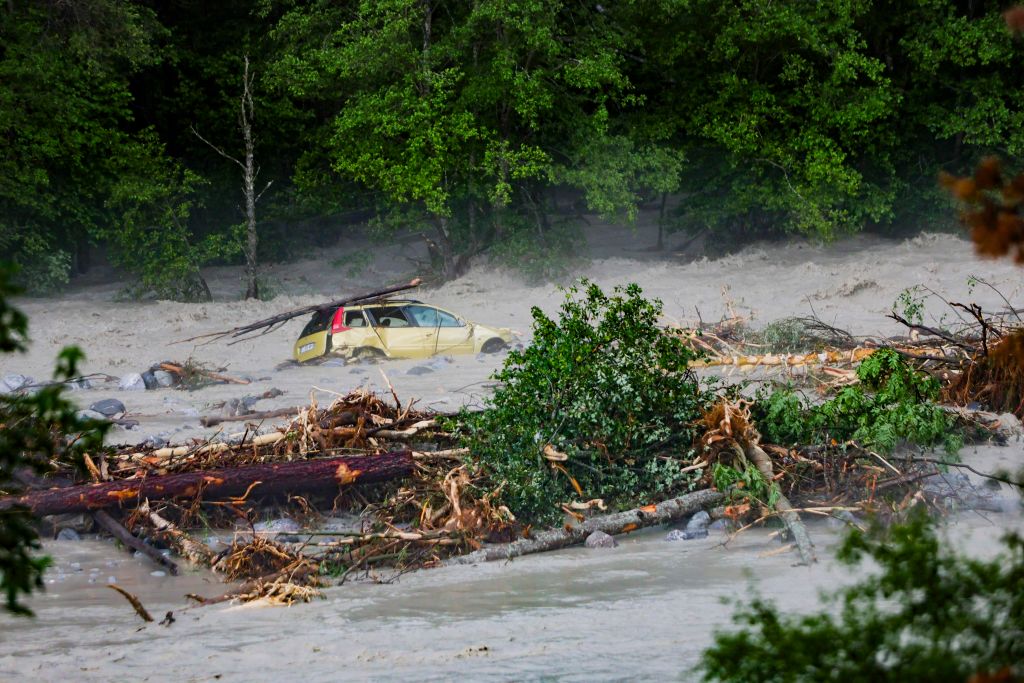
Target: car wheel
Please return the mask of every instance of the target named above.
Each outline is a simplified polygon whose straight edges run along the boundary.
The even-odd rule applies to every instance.
[[[491,338],[482,344],[481,351],[484,353],[495,353],[508,347],[505,341],[499,338]]]

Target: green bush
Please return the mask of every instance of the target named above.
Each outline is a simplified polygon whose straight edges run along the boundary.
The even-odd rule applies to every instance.
[[[552,522],[560,518],[559,503],[575,498],[603,498],[612,505],[629,505],[671,495],[689,488],[694,480],[680,471],[684,457],[693,441],[693,422],[709,399],[686,364],[696,356],[679,338],[663,334],[657,325],[662,303],[644,299],[639,285],[631,284],[607,296],[595,285],[584,280],[568,290],[557,321],[550,318],[537,308],[532,309],[534,340],[523,351],[511,351],[496,378],[502,383],[481,413],[462,412],[459,419],[465,442],[496,483],[503,483],[502,499],[523,523]],[[562,462],[550,463],[542,453],[548,443],[569,458]]]
[[[847,538],[836,556],[845,566],[857,566],[867,557],[881,570],[828,598],[832,608],[802,617],[782,614],[775,605],[759,597],[733,615],[738,631],[716,633],[714,644],[703,654],[701,667],[705,680],[736,683],[833,681],[847,683],[903,682],[964,683],[974,674],[1007,671],[1011,676],[997,680],[1020,680],[1024,667],[1024,539],[1014,533],[1004,538],[1005,552],[987,562],[958,555],[943,546],[927,518],[921,513],[905,524],[865,533],[854,531]]]
[[[0,395],[0,486],[0,491],[10,493],[15,472],[23,468],[40,472],[54,459],[67,461],[82,452],[101,448],[108,424],[84,421],[77,418],[75,406],[63,396],[64,384],[54,383],[28,395]],[[49,562],[48,558],[33,555],[40,547],[32,516],[27,510],[16,508],[0,513],[0,589],[5,595],[5,609],[16,614],[32,614],[20,601],[19,597],[42,587],[42,575]],[[10,270],[0,266],[0,352],[7,354],[24,350],[28,321],[20,311],[8,305],[5,298],[18,292],[9,282]],[[59,383],[77,375],[76,364],[83,356],[76,347],[68,347],[59,354],[55,377]],[[65,442],[65,435],[78,434],[69,444]]]
[[[807,406],[796,393],[788,389],[778,390],[755,403],[755,419],[767,442],[787,445],[798,443],[828,443],[834,439],[839,441],[854,440],[864,447],[890,453],[901,440],[927,446],[943,445],[949,453],[955,453],[963,443],[961,437],[953,431],[953,418],[934,402],[939,398],[939,384],[935,379],[915,369],[895,350],[882,349],[867,358],[856,371],[860,384],[841,389],[834,398],[816,406]]]

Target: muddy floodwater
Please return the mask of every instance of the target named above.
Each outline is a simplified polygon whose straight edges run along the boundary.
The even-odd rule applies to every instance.
[[[224,604],[187,610],[186,593],[216,596],[228,588],[206,572],[173,577],[103,540],[48,541],[44,550],[55,559],[44,592],[31,598],[34,620],[0,616],[0,680],[80,681],[427,680],[694,680],[693,668],[715,629],[728,627],[732,610],[722,598],[744,597],[751,585],[790,610],[810,610],[818,605],[818,591],[833,591],[854,578],[830,559],[841,529],[813,519],[808,525],[822,562],[812,567],[794,567],[795,554],[782,552],[770,529],[749,530],[724,546],[723,531],[701,540],[665,542],[665,528],[624,536],[614,550],[575,548],[498,563],[418,571],[383,584],[363,580],[325,590],[323,599],[289,608]],[[400,396],[441,411],[478,403],[489,392],[488,377],[501,365],[501,354],[350,366],[279,369],[304,321],[297,319],[280,331],[236,346],[171,343],[412,275],[394,265],[409,263],[398,248],[381,250],[362,276],[344,275],[328,265],[334,255],[270,269],[284,294],[271,302],[239,302],[240,274],[231,268],[209,273],[216,303],[122,302],[116,298],[123,283],[100,279],[79,283],[63,297],[18,302],[30,316],[33,344],[27,354],[2,358],[0,372],[48,377],[58,348],[73,342],[87,353],[85,372],[117,376],[142,371],[161,360],[194,358],[251,380],[249,386],[216,385],[192,393],[169,388],[131,393],[103,383],[72,395],[84,407],[102,398],[119,398],[137,427],[112,430],[111,441],[122,443],[215,436],[198,421],[227,400],[279,389],[281,395],[259,402],[257,410],[306,405],[312,396],[322,403],[361,386],[381,391],[390,381]],[[919,284],[955,300],[978,300],[988,311],[1005,305],[994,289],[969,284],[970,275],[982,275],[1010,300],[1019,303],[1022,271],[1011,264],[976,261],[967,242],[951,235],[924,235],[907,241],[863,237],[829,246],[796,243],[753,246],[716,261],[669,250],[655,257],[644,251],[655,239],[643,226],[637,232],[592,230],[588,261],[577,271],[606,287],[633,281],[664,301],[668,322],[743,316],[755,327],[787,315],[812,315],[858,334],[894,334],[901,330],[884,316],[903,289]],[[562,297],[555,287],[494,268],[476,267],[467,276],[416,296],[482,322],[517,329],[528,342],[531,305],[554,313]],[[950,536],[971,554],[990,555],[1004,530],[1022,527],[1019,497],[1004,488],[1000,504],[985,512],[957,512],[950,518]],[[984,471],[1020,469],[1024,456],[1019,440],[1006,446],[966,447],[962,457]],[[111,580],[137,595],[158,621],[173,610],[173,625],[143,624],[123,598],[104,586]]]
[[[224,589],[206,574],[154,577],[148,561],[129,557],[105,542],[52,542],[46,546],[57,562],[51,577],[63,576],[30,602],[38,616],[33,621],[0,616],[0,680],[78,681],[133,680],[243,681],[264,680],[493,680],[497,681],[694,680],[693,668],[715,629],[727,627],[733,610],[723,599],[744,596],[751,586],[792,611],[807,611],[817,606],[819,591],[830,592],[856,578],[829,558],[841,532],[835,525],[813,521],[808,525],[822,561],[811,568],[794,566],[795,554],[782,552],[770,529],[747,531],[723,546],[726,535],[719,531],[702,540],[667,542],[661,529],[620,537],[620,547],[608,549],[575,548],[496,563],[418,571],[386,584],[356,582],[325,590],[323,599],[287,608],[251,604],[242,606],[220,605],[185,610],[184,593],[216,594]],[[1006,490],[1004,512],[962,512],[952,517],[948,534],[965,552],[990,555],[1004,529],[1021,527],[1020,503]],[[121,597],[103,586],[109,576],[137,594],[157,620],[173,609],[176,622],[169,626],[143,623]],[[1004,448],[985,447],[970,457],[989,464],[1010,454]]]
[[[4,619],[0,677],[63,680],[284,680],[299,676],[306,681],[377,679],[446,680],[457,678],[504,680],[596,680],[635,679],[685,680],[713,628],[725,624],[730,610],[719,599],[744,588],[751,573],[762,589],[790,605],[805,607],[813,604],[815,586],[835,585],[844,577],[825,563],[812,569],[791,567],[792,555],[758,556],[777,547],[762,530],[743,535],[723,550],[720,535],[690,542],[665,542],[663,532],[653,531],[625,538],[618,548],[594,550],[579,548],[492,564],[421,571],[387,585],[352,583],[326,591],[325,599],[289,608],[212,606],[178,613],[171,627],[143,624],[120,596],[71,578],[32,603],[39,616],[34,622]],[[134,567],[106,568],[105,560],[117,554],[75,550],[62,542],[48,547],[62,565],[68,556],[100,564],[102,575],[120,570],[134,576],[124,584],[139,594],[156,618],[185,604],[180,593],[194,591],[203,580],[188,576],[155,580]],[[819,543],[832,543],[835,532],[814,528]]]

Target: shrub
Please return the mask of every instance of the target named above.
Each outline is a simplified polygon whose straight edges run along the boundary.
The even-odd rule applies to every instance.
[[[588,498],[601,497],[613,505],[665,497],[690,487],[692,480],[681,471],[683,458],[693,440],[693,424],[709,398],[686,365],[695,355],[679,338],[663,334],[657,325],[662,303],[644,299],[639,285],[631,284],[607,296],[595,285],[584,280],[568,290],[557,321],[550,318],[537,308],[532,309],[534,341],[522,351],[511,351],[496,378],[501,384],[482,412],[460,414],[461,429],[468,446],[496,483],[502,483],[503,500],[522,522],[552,522],[560,518],[559,504],[573,497]],[[568,458],[550,461],[543,453],[547,444]]]
[[[703,654],[701,666],[706,681],[754,683],[769,681],[811,682],[826,681],[860,682],[917,681],[960,683],[970,680],[1019,680],[1024,673],[1024,567],[1024,539],[1013,533],[1004,538],[1004,553],[986,562],[958,555],[943,545],[923,513],[886,531],[876,527],[867,533],[854,531],[846,538],[836,557],[851,568],[869,557],[881,570],[828,598],[833,608],[801,617],[782,614],[775,605],[758,597],[732,617],[739,630],[716,633],[713,645]]]
[[[0,395],[0,491],[10,492],[16,471],[25,468],[40,471],[53,459],[69,459],[86,450],[102,448],[103,436],[108,425],[80,420],[76,414],[75,406],[63,396],[64,384],[54,383],[28,395]],[[27,510],[15,508],[0,514],[0,589],[5,595],[5,609],[16,614],[32,614],[20,601],[19,597],[42,587],[42,575],[49,562],[48,558],[32,555],[41,548],[31,515]],[[23,351],[27,328],[27,319],[21,312],[7,304],[5,297],[18,292],[9,283],[10,271],[0,266],[0,353]],[[76,364],[83,356],[76,347],[64,348],[59,357],[54,377],[59,381],[67,380],[77,375]],[[77,438],[66,444],[65,435],[78,434]]]
[[[797,394],[788,389],[778,390],[757,402],[755,418],[767,442],[782,444],[807,443],[828,443],[832,440],[852,440],[867,448],[890,453],[902,439],[928,447],[941,444],[952,454],[963,444],[960,436],[953,431],[953,420],[936,402],[941,388],[935,379],[915,369],[895,350],[881,349],[865,360],[856,371],[860,384],[841,389],[834,398],[820,405],[808,407]]]

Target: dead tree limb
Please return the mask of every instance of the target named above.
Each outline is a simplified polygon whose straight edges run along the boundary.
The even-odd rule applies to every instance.
[[[509,560],[523,555],[554,550],[581,543],[595,530],[613,535],[625,533],[649,526],[671,522],[703,509],[711,508],[724,500],[724,494],[707,488],[653,505],[589,519],[578,525],[568,528],[558,528],[538,533],[531,538],[518,540],[511,543],[490,547],[448,559],[444,565],[467,564],[500,560]]]
[[[259,464],[227,469],[192,472],[28,492],[21,495],[0,498],[0,512],[19,506],[26,507],[37,516],[90,511],[134,504],[146,499],[161,500],[202,495],[206,499],[225,499],[252,491],[257,496],[278,495],[291,492],[323,490],[352,484],[385,481],[406,476],[413,471],[413,457],[409,450],[370,456],[348,456],[290,462]]]
[[[97,524],[126,546],[143,554],[159,565],[166,567],[171,575],[177,575],[179,572],[177,564],[153,547],[147,544],[127,530],[122,524],[105,510],[95,510],[92,515]]]
[[[110,583],[107,587],[121,594],[131,605],[140,618],[147,622],[155,621],[136,596],[116,584]]]
[[[249,413],[249,414],[233,416],[218,416],[216,415],[204,416],[200,419],[200,424],[205,427],[210,427],[215,426],[224,422],[249,421],[260,421],[271,418],[292,416],[296,415],[301,408],[295,407]]]
[[[813,547],[806,529],[799,516],[781,490],[774,506],[796,545],[803,563],[809,566],[817,561],[813,551]],[[771,482],[775,479],[771,458],[756,444],[750,442],[745,449],[747,458],[755,465],[767,482]]]
[[[215,553],[206,545],[193,539],[186,533],[151,509],[147,499],[139,508],[140,513],[148,519],[162,539],[174,547],[178,555],[186,559],[194,565],[209,568],[213,563]]]
[[[292,319],[321,310],[329,310],[356,303],[363,303],[383,298],[389,295],[418,287],[422,283],[418,277],[406,284],[398,285],[320,304],[300,308],[284,312],[256,322],[222,331],[210,333],[172,342],[176,344],[206,339],[211,342],[227,337],[235,339],[228,344],[236,343],[252,336],[261,336],[277,329],[285,323]]]

